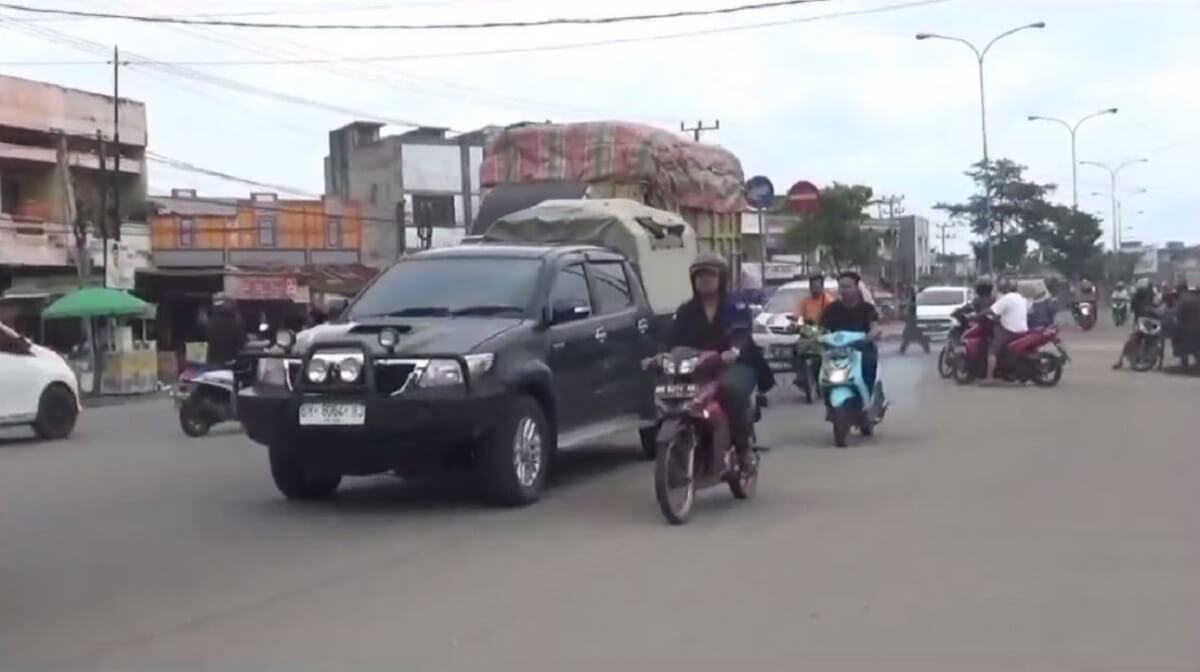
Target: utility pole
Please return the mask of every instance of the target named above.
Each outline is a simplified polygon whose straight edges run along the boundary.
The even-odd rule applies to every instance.
[[[111,184],[113,192],[113,211],[111,232],[107,224],[103,222],[103,216],[98,218],[101,222],[103,253],[103,261],[104,287],[108,285],[109,242],[110,232],[114,240],[119,242],[121,238],[121,225],[122,221],[120,167],[121,153],[120,134],[120,82],[119,78],[120,66],[129,64],[120,60],[118,47],[114,44],[112,61],[113,69],[113,165]]]
[[[702,132],[720,130],[720,124],[719,120],[714,120],[714,124],[711,126],[706,126],[703,121],[697,121],[695,126],[687,127],[684,122],[680,122],[680,132],[691,132],[693,135],[694,141],[699,142]]]
[[[954,234],[948,234],[947,231],[956,227],[956,224],[949,222],[934,224],[938,231],[938,236],[940,240],[940,250],[941,256],[945,257],[947,253],[946,248],[946,240],[955,238]]]
[[[96,220],[102,231],[108,226],[105,220],[108,216],[107,197],[107,190],[108,179],[106,163],[105,146],[101,131],[97,129],[96,136],[98,160],[102,186],[99,190],[99,206]],[[107,236],[103,236],[103,266],[102,287],[108,287],[108,259]]]

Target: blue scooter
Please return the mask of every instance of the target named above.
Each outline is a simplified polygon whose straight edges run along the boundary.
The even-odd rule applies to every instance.
[[[882,401],[882,388],[877,371],[874,390],[868,389],[863,377],[860,347],[868,342],[868,335],[861,332],[840,331],[826,334],[820,337],[824,348],[820,379],[827,409],[827,418],[833,425],[835,446],[846,447],[850,427],[857,426],[864,437],[872,435],[874,428],[883,418],[886,408]]]

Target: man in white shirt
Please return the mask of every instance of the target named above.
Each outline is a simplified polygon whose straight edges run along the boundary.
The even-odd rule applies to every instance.
[[[991,306],[989,311],[999,319],[994,329],[988,357],[986,381],[993,378],[998,357],[1002,355],[1008,343],[1015,337],[1028,331],[1028,321],[1029,303],[1016,289],[1015,283],[1010,278],[1000,282],[1001,295]]]

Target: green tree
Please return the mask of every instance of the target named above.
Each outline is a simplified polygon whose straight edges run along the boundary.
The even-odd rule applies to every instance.
[[[1099,240],[1103,237],[1103,231],[1099,220],[1091,214],[1077,211],[1065,206],[1055,205],[1050,207],[1045,221],[1032,229],[1031,234],[1043,253],[1043,259],[1062,274],[1073,279],[1086,276],[1097,277],[1103,272],[1104,258]]]
[[[985,166],[982,161],[975,164],[965,173],[978,186],[977,193],[961,203],[938,203],[935,208],[945,211],[954,219],[968,223],[975,234],[985,239],[983,243],[975,245],[977,258],[986,258],[986,239],[990,229],[993,236],[993,262],[997,268],[1017,267],[1026,255],[1031,232],[1044,222],[1051,206],[1046,199],[1055,191],[1055,185],[1029,182],[1024,177],[1026,167],[1007,159],[998,159]],[[989,224],[986,202],[982,192],[989,184],[989,168],[992,198]]]
[[[819,199],[820,206],[817,212],[804,217],[785,232],[785,245],[790,251],[809,254],[821,249],[833,262],[834,270],[838,271],[854,266],[867,266],[877,260],[879,251],[879,240],[877,235],[861,226],[868,218],[865,212],[873,196],[872,188],[862,185],[847,185],[836,183],[822,190]]]

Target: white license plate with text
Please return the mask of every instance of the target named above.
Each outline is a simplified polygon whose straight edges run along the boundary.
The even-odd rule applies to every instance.
[[[304,426],[356,426],[365,424],[365,408],[364,404],[346,403],[303,403],[299,410],[299,425]]]

